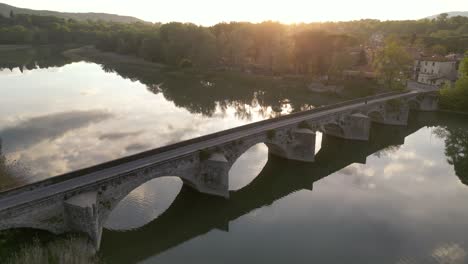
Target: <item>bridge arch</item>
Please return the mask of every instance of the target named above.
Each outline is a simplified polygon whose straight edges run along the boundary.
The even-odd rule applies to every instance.
[[[225,154],[229,164],[230,169],[236,161],[246,152],[253,147],[259,144],[264,144],[268,148],[268,152],[279,153],[285,154],[286,152],[284,146],[275,142],[274,135],[267,135],[267,139],[261,137],[257,137],[243,140],[243,139],[237,141],[230,144],[229,150]]]
[[[114,208],[110,212],[104,223],[104,227],[111,230],[115,230],[124,231],[139,228],[149,223],[157,218],[169,208],[178,196],[184,183],[180,177],[172,176],[162,176],[150,180],[142,184],[133,190],[126,196],[118,202]]]
[[[105,185],[109,187],[101,187],[98,197],[99,209],[99,215],[102,223],[106,223],[108,219],[114,212],[121,203],[125,199],[135,192],[141,192],[141,189],[145,189],[147,185],[154,186],[162,179],[170,178],[174,181],[179,182],[180,187],[187,184],[189,187],[197,189],[197,183],[192,181],[193,177],[189,173],[193,173],[193,166],[188,169],[173,170],[169,169],[162,169],[155,172],[146,172],[135,174],[131,174],[127,176],[128,180],[124,178],[116,179],[112,182]],[[180,191],[179,189],[174,196],[175,198]]]

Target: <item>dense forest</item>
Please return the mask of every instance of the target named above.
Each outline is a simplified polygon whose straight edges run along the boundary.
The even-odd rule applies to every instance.
[[[412,21],[392,21],[364,20],[348,22],[318,23],[286,25],[271,21],[257,24],[243,22],[221,23],[208,28],[187,23],[131,23],[127,24],[101,21],[80,21],[49,16],[26,15],[11,13],[7,16],[0,16],[0,44],[61,44],[65,43],[92,44],[102,50],[137,56],[149,61],[184,67],[225,67],[273,73],[309,73],[316,76],[337,74],[344,68],[360,62],[349,57],[349,48],[367,44],[371,45],[375,35],[392,36],[405,46],[416,46],[424,48],[436,47],[440,53],[455,52],[464,52],[468,47],[468,17],[449,17],[443,14],[432,20],[427,19]]]

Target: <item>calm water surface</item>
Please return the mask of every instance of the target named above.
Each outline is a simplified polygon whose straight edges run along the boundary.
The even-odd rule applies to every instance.
[[[468,263],[468,124],[468,117],[443,114],[413,113],[408,127],[373,126],[370,142],[346,141],[318,135],[316,162],[310,164],[288,161],[269,156],[266,146],[260,144],[253,147],[238,160],[230,172],[231,199],[226,200],[199,194],[183,187],[180,180],[172,175],[151,181],[133,191],[112,213],[105,226],[100,254],[107,263],[239,263]],[[13,64],[0,71],[0,135],[3,155],[0,159],[0,187],[5,189],[179,141],[322,104],[322,99],[303,91],[293,93],[282,88],[264,88],[262,83],[225,80],[210,76],[177,76],[158,73],[151,74],[122,66],[102,66],[87,62],[64,61],[54,61],[55,67],[41,68],[31,61],[21,70]]]

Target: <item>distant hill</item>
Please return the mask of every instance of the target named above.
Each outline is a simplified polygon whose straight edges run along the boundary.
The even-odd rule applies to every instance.
[[[74,19],[79,21],[83,21],[90,20],[95,21],[99,20],[116,22],[127,23],[140,22],[144,22],[144,21],[134,17],[102,13],[71,13],[61,12],[42,10],[35,10],[23,8],[20,8],[1,3],[0,4],[0,13],[4,16],[8,16],[12,10],[16,14],[24,14],[44,16],[54,16],[69,19],[69,18]]]
[[[452,12],[446,12],[449,16],[450,17],[459,16],[463,16],[468,17],[468,11],[456,11]],[[436,17],[440,14],[436,15],[432,15],[434,16],[425,17],[428,19],[431,19],[438,18]]]

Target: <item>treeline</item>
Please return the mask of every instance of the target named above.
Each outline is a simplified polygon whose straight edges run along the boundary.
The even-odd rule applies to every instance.
[[[108,32],[99,42],[97,47],[102,50],[135,55],[154,62],[160,62],[171,65],[177,65],[181,67],[189,67],[193,65],[198,67],[211,66],[224,66],[276,73],[283,72],[313,73],[318,75],[328,73],[338,63],[336,55],[346,47],[357,44],[356,39],[343,34],[333,34],[320,31],[303,31],[292,35],[287,26],[273,22],[265,22],[260,24],[242,23],[219,24],[209,28],[197,26],[192,24],[172,23],[149,27],[147,26],[129,29],[130,25],[118,31]]]
[[[439,106],[444,109],[449,110],[465,112],[468,112],[468,53],[467,51],[466,56],[460,65],[459,74],[459,78],[453,87],[449,86],[444,87],[440,92],[441,94]]]
[[[50,16],[44,16],[20,14],[16,15],[11,12],[9,17],[5,17],[0,14],[0,44],[31,44],[35,45],[48,44],[80,43],[87,44],[93,44],[97,42],[100,34],[109,30],[114,30],[113,25],[117,27],[122,25],[115,23],[108,23],[99,21],[95,22],[91,21],[81,22],[71,19],[66,19]]]
[[[204,27],[186,23],[176,23],[160,24],[140,23],[124,24],[99,21],[95,22],[91,21],[81,22],[71,19],[29,15],[16,15],[11,13],[9,17],[0,17],[0,44],[35,44],[66,43],[93,44],[101,50],[115,52],[122,54],[137,56],[149,61],[182,67],[212,67],[237,68],[259,72],[278,73],[294,73],[333,76],[340,73],[343,69],[361,63],[354,57],[350,57],[347,48],[356,47],[362,44],[370,44],[380,36],[396,35],[403,44],[408,46],[437,47],[441,53],[454,52],[464,52],[468,47],[468,17],[449,17],[442,15],[433,20],[403,21],[392,21],[364,20],[348,22],[285,25],[275,22],[266,22],[255,24],[243,22],[221,23],[211,27]]]
[[[36,48],[32,49],[26,48],[6,50],[0,50],[0,71],[4,69],[8,69],[12,70],[17,67],[22,72],[25,70],[42,69],[52,67],[61,67],[72,62],[72,60],[63,56],[62,52],[71,47],[63,46],[58,46],[48,45],[46,46],[40,46]]]

